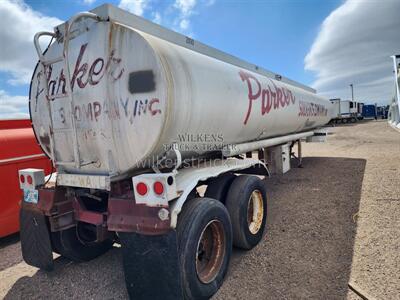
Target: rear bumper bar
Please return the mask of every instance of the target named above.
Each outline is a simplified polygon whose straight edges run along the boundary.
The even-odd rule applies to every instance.
[[[105,211],[99,211],[89,210],[77,194],[63,186],[58,186],[54,188],[38,188],[38,199],[36,204],[31,204],[31,206],[48,218],[50,231],[54,232],[66,229],[76,225],[76,222],[83,222],[95,225],[103,231],[128,232],[133,232],[146,235],[159,235],[168,233],[171,229],[170,216],[170,209],[168,204],[160,206],[151,206],[141,203],[137,203],[134,194],[129,185],[129,181],[122,181],[112,185],[108,195],[108,204]]]

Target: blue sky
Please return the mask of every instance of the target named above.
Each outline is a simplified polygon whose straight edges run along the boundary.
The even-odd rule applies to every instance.
[[[247,1],[207,0],[119,0],[107,2],[124,8],[169,28],[191,36],[202,42],[295,80],[314,87],[325,96],[349,98],[350,94],[348,83],[354,83],[356,95],[366,101],[389,101],[391,91],[386,93],[390,85],[391,65],[388,56],[400,49],[400,42],[394,41],[393,36],[382,34],[380,39],[374,29],[380,26],[385,29],[400,23],[394,20],[386,24],[381,15],[398,10],[400,1],[390,0],[375,1],[349,0],[251,0]],[[21,116],[26,111],[22,104],[28,93],[29,86],[28,79],[36,59],[31,41],[35,30],[49,29],[62,20],[66,20],[79,11],[89,10],[105,2],[98,0],[25,0],[8,1],[0,0],[0,23],[5,22],[0,37],[6,46],[0,50],[0,118],[9,115]],[[370,75],[357,61],[359,54],[354,36],[364,38],[357,43],[362,44],[366,41],[376,48],[379,58],[372,54],[359,60],[365,64],[365,59],[375,59],[374,63],[380,68],[382,75]],[[354,24],[352,20],[368,20],[373,23],[367,32],[353,32],[361,24]],[[21,103],[18,109],[10,109],[9,104],[14,98]],[[349,72],[347,67],[353,61],[359,72]],[[369,91],[368,87],[371,82],[377,86],[377,90]],[[7,22],[7,18],[12,16],[15,21]],[[31,14],[32,21],[23,20]],[[371,19],[371,11],[378,15]],[[387,45],[382,45],[382,38]],[[361,71],[365,76],[358,76]]]

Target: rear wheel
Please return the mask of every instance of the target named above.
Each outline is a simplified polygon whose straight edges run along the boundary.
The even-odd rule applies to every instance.
[[[267,208],[267,200],[265,184],[259,177],[243,175],[236,178],[232,183],[228,193],[225,205],[229,212],[231,218],[233,234],[233,242],[234,246],[244,249],[251,249],[259,243],[263,236],[266,224]]]
[[[95,242],[96,238],[95,234],[90,227],[90,224],[83,225],[78,223],[78,225],[68,229],[51,233],[51,239],[54,252],[55,252],[65,257],[77,262],[89,261],[103,254],[112,248],[113,240],[109,239],[101,242]]]
[[[228,212],[222,203],[214,199],[206,198],[195,198],[186,203],[180,215],[177,228],[178,240],[179,258],[183,287],[183,292],[186,299],[209,299],[218,289],[222,283],[228,268],[232,249],[232,233],[231,224]]]

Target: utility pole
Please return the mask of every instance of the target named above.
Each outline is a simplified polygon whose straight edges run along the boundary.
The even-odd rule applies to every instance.
[[[352,99],[353,103],[354,101],[354,95],[353,88],[353,84],[350,84]]]

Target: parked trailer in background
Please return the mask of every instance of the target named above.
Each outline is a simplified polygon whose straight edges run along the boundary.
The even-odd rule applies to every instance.
[[[51,165],[50,161],[41,150],[37,143],[32,129],[30,120],[0,120],[0,179],[1,183],[0,188],[0,238],[18,232],[19,230],[19,216],[20,204],[22,196],[22,192],[19,186],[20,179],[17,170],[27,168],[39,168],[44,170],[45,174],[51,173]]]
[[[43,170],[21,169],[20,176],[31,176],[34,181],[20,183],[25,195],[21,212],[21,241],[23,257],[27,263],[46,270],[53,269],[52,251],[76,261],[89,260],[107,251],[115,241],[121,243],[126,284],[130,297],[137,299],[203,299],[211,297],[221,285],[228,268],[232,245],[248,250],[258,244],[264,235],[267,212],[267,197],[265,183],[258,176],[267,177],[272,173],[283,173],[289,170],[293,143],[297,143],[301,160],[301,140],[320,141],[324,134],[319,128],[330,120],[330,103],[310,88],[255,66],[109,5],[103,5],[88,13],[80,13],[51,32],[40,32],[34,38],[40,59],[31,82],[30,107],[34,130],[44,151],[50,156],[58,174],[45,185]],[[43,34],[55,38],[45,53],[41,51],[39,39]],[[207,185],[204,196],[198,193],[197,187]]]
[[[336,98],[334,99],[330,99],[330,101],[332,105],[332,109],[331,122],[334,123],[343,123],[354,122],[358,120],[359,118],[358,109],[359,107],[357,102],[348,100],[341,100],[340,98]]]
[[[387,106],[377,106],[377,118],[382,119],[386,119],[388,118],[389,106],[389,105]]]
[[[331,105],[332,103],[331,112],[331,121],[329,122],[336,123],[337,123],[341,121],[341,117],[340,104],[341,99],[340,98],[336,98],[334,99],[330,99]]]
[[[368,104],[370,105],[365,105],[363,106],[363,110],[362,114],[364,118],[376,118],[377,116],[377,109],[376,105],[372,105]]]
[[[342,122],[344,123],[351,122],[356,122],[357,120],[358,112],[357,103],[354,101],[347,100],[344,100],[340,101],[340,106]]]
[[[389,106],[379,106],[376,104],[373,104],[369,105],[364,105],[363,110],[363,117],[365,118],[384,119],[388,118]]]
[[[388,121],[391,126],[396,129],[400,130],[400,55],[396,55],[392,56],[393,61],[394,73],[395,90],[393,98],[389,108],[388,117]]]

